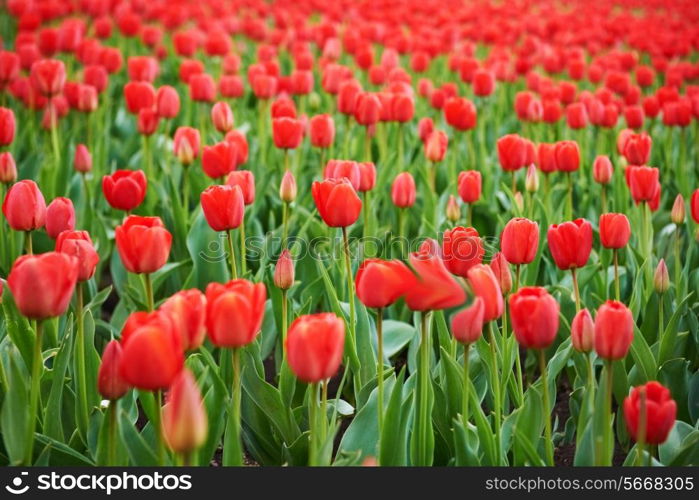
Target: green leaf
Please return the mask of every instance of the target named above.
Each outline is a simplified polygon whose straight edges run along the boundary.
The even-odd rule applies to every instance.
[[[417,331],[413,325],[400,321],[385,319],[383,323],[384,353],[386,360],[388,360],[397,354],[406,347],[411,340],[416,337]]]
[[[408,456],[408,422],[410,417],[412,400],[412,392],[408,392],[407,397],[403,394],[405,367],[403,367],[397,377],[389,398],[388,405],[385,412],[380,443],[379,463],[383,466],[407,466]]]
[[[2,430],[2,436],[11,466],[22,464],[26,447],[25,443],[29,424],[29,418],[27,411],[29,405],[28,386],[29,377],[23,365],[19,352],[15,348],[10,348],[3,362],[10,389],[7,393],[0,414],[0,426]],[[9,363],[9,369],[6,368]]]
[[[660,347],[658,355],[658,365],[662,365],[672,357],[676,344],[678,329],[678,323],[684,311],[684,307],[688,300],[693,296],[693,291],[683,298],[683,300],[678,304],[667,325],[660,340]]]
[[[72,329],[69,325],[62,339],[60,348],[55,357],[53,363],[51,388],[45,410],[45,414],[52,417],[46,419],[44,426],[44,434],[59,441],[64,441],[63,425],[62,420],[62,412],[63,394],[66,387],[65,376],[68,364],[71,358],[73,339]]]

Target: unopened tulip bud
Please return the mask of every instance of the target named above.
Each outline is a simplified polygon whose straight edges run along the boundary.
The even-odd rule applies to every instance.
[[[17,180],[17,171],[16,164],[12,155],[10,152],[4,152],[0,154],[0,182],[4,184],[11,184]]]
[[[460,208],[454,196],[450,195],[447,205],[446,210],[446,216],[449,221],[454,222],[458,221],[460,217]]]
[[[656,268],[654,275],[654,286],[657,293],[662,294],[666,292],[669,288],[669,276],[668,269],[665,263],[664,259],[661,259]]]
[[[293,175],[290,170],[287,170],[284,175],[281,182],[280,189],[280,197],[283,202],[290,203],[294,201],[297,195],[297,188],[296,181]]]
[[[514,196],[514,200],[515,204],[520,212],[523,211],[524,207],[524,202],[523,197],[521,192],[517,192]]]
[[[576,315],[573,320],[571,327],[571,339],[573,346],[577,351],[585,353],[590,352],[594,346],[594,323],[588,309],[581,309]]]
[[[537,170],[535,165],[533,164],[528,166],[525,182],[525,188],[528,192],[532,193],[538,191],[539,185],[539,179]]]
[[[281,254],[276,264],[274,274],[274,285],[281,290],[287,290],[293,286],[294,280],[294,264],[293,259],[288,249],[284,249]]]
[[[200,391],[192,374],[186,368],[177,377],[172,384],[168,392],[167,404],[162,408],[162,428],[163,436],[169,448],[178,453],[189,453],[196,450],[205,442],[208,431],[208,420]]]
[[[497,252],[490,261],[490,266],[500,286],[503,295],[507,295],[512,289],[512,276],[510,270],[509,264],[502,252]]]
[[[680,225],[684,223],[685,217],[685,205],[683,196],[680,194],[678,194],[674,202],[671,212],[671,221],[677,225]]]
[[[101,362],[99,367],[97,383],[99,392],[103,398],[110,400],[115,400],[119,399],[127,393],[130,387],[127,382],[121,377],[119,367],[122,355],[122,346],[118,341],[112,340],[107,345],[103,353]]]
[[[92,158],[91,154],[85,144],[78,144],[75,150],[74,159],[74,168],[77,172],[84,173],[89,172],[92,168]]]
[[[212,121],[216,129],[220,132],[225,134],[233,128],[234,124],[234,117],[231,109],[227,102],[223,101],[219,101],[212,107],[211,116]]]
[[[321,102],[320,96],[317,92],[313,92],[308,95],[307,102],[311,110],[316,110],[320,108]]]

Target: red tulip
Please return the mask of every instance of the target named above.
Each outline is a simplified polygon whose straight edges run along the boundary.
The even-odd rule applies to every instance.
[[[237,170],[230,173],[227,177],[226,184],[230,186],[239,186],[243,195],[244,204],[247,206],[253,204],[255,197],[255,179],[253,173],[248,170]]]
[[[205,174],[211,178],[216,179],[223,177],[237,168],[237,149],[235,145],[228,141],[223,141],[211,146],[204,146],[202,156],[202,168]]]
[[[394,205],[400,208],[409,208],[415,203],[416,197],[416,188],[413,176],[408,172],[399,173],[396,177],[392,185],[391,194],[392,201]]]
[[[481,193],[481,172],[474,170],[460,172],[458,176],[458,193],[464,203],[474,203],[479,200]]]
[[[651,381],[644,385],[633,388],[629,396],[625,398],[623,406],[625,419],[630,436],[637,442],[641,440],[641,419],[645,422],[645,432],[643,438],[644,442],[651,445],[659,445],[666,441],[675,423],[677,406],[668,389],[656,381]]]
[[[92,167],[92,157],[86,145],[82,144],[78,144],[75,150],[73,163],[75,171],[79,172],[83,174],[91,171]]]
[[[203,343],[206,331],[205,327],[206,299],[203,293],[197,289],[191,289],[177,292],[169,298],[160,306],[160,310],[169,316],[173,327],[179,334],[184,351],[196,350]]]
[[[181,104],[179,94],[175,88],[167,85],[165,85],[158,88],[155,98],[155,108],[159,117],[165,119],[174,119],[179,113]]]
[[[328,179],[321,182],[314,182],[312,185],[312,193],[316,207],[321,217],[326,224],[331,227],[346,227],[352,225],[358,218],[362,207],[362,203],[348,179],[345,178],[341,179]]]
[[[558,170],[564,172],[572,172],[578,170],[580,165],[580,151],[578,145],[575,141],[558,141],[555,146],[555,150],[556,162]]]
[[[153,135],[156,131],[159,124],[159,117],[155,109],[146,109],[144,108],[139,111],[137,118],[137,129],[139,133],[145,136]]]
[[[178,127],[175,133],[173,141],[174,154],[182,165],[187,166],[194,162],[194,160],[198,157],[201,143],[200,133],[196,128],[182,126],[184,127]]]
[[[87,231],[66,230],[59,234],[56,241],[55,251],[74,256],[78,262],[78,281],[80,282],[89,280],[95,273],[97,263],[99,262],[99,256],[94,248],[92,241]]]
[[[14,114],[12,110],[4,107],[0,107],[0,147],[9,146],[14,140],[16,128],[16,123]]]
[[[251,85],[254,95],[259,99],[268,99],[274,96],[277,92],[277,79],[273,76],[263,74],[259,74],[251,81]]]
[[[297,114],[296,107],[293,100],[287,97],[280,97],[274,101],[271,106],[271,115],[272,119],[285,117],[295,119],[297,118]]]
[[[274,144],[277,148],[284,149],[294,149],[300,146],[304,133],[304,127],[302,121],[286,117],[282,118],[275,118],[272,123]]]
[[[518,342],[522,347],[534,349],[544,349],[550,346],[556,337],[559,323],[559,304],[543,287],[523,287],[514,294],[510,296],[509,305],[513,331]]]
[[[504,306],[503,301],[503,294],[497,279],[490,266],[478,264],[470,268],[467,274],[468,281],[474,294],[483,300],[484,308],[483,318],[484,322],[492,321],[502,316]]]
[[[145,82],[128,82],[124,87],[124,95],[128,112],[134,114],[138,114],[141,109],[150,109],[154,107],[156,103],[156,94],[152,84]]]
[[[168,389],[182,369],[184,364],[184,358],[182,346],[178,333],[174,330],[168,317],[162,312],[156,311],[151,313],[138,312],[131,315],[127,320],[122,331],[121,345],[123,349],[119,368],[121,376],[126,383],[139,389],[152,391]]]
[[[63,61],[52,59],[44,59],[35,62],[31,67],[30,79],[33,87],[41,94],[47,97],[56,96],[62,92],[66,78],[66,71]]]
[[[56,252],[49,252],[41,254],[20,256],[16,259],[7,278],[7,282],[19,312],[27,318],[38,320],[61,316],[68,308],[78,277],[78,261],[72,256]]]
[[[497,148],[500,165],[504,171],[515,171],[525,166],[527,161],[527,145],[523,138],[516,134],[510,134],[500,137],[497,141]]]
[[[485,69],[481,69],[474,72],[472,83],[474,95],[483,97],[491,95],[495,88],[495,78],[492,72]]]
[[[358,189],[359,192],[365,192],[370,191],[374,188],[376,181],[376,168],[373,162],[359,162],[360,181]]]
[[[127,61],[127,70],[130,81],[143,81],[152,83],[155,79],[159,71],[159,67],[158,62],[155,58],[147,56],[130,56]]]
[[[358,269],[355,280],[357,296],[366,307],[375,308],[383,308],[393,304],[403,295],[414,280],[414,275],[406,265],[398,260],[385,260],[373,258],[364,261]]]
[[[594,323],[588,309],[582,309],[577,313],[572,322],[571,327],[571,339],[573,346],[577,351],[585,353],[589,352],[593,349],[594,341]]]
[[[266,294],[265,286],[261,283],[255,284],[243,279],[235,279],[225,284],[217,283],[211,283],[207,286],[206,293],[207,304],[206,321],[207,332],[212,343],[218,347],[236,348],[244,346],[254,341],[261,327],[265,308]]]
[[[236,167],[244,164],[248,161],[249,148],[246,137],[243,133],[237,130],[232,130],[226,134],[225,141],[232,146],[236,153],[235,158]]]
[[[151,273],[157,271],[167,262],[172,242],[172,236],[164,226],[159,217],[144,217],[131,215],[126,218],[122,225],[116,227],[115,232],[116,245],[122,262],[127,271],[134,273]]]
[[[419,252],[410,253],[410,264],[416,275],[411,287],[406,290],[405,299],[407,307],[415,311],[425,311],[450,308],[463,304],[466,299],[466,293],[456,280],[450,275],[441,257],[428,248],[424,248]]]
[[[337,108],[340,113],[347,115],[353,115],[357,104],[358,97],[362,92],[361,84],[357,80],[352,79],[342,82],[339,86],[337,97]]]
[[[643,202],[651,202],[658,196],[660,188],[659,177],[659,171],[656,167],[642,166],[629,166],[626,170],[627,180],[631,193],[632,197],[637,204]]]
[[[444,262],[447,268],[451,273],[462,277],[466,277],[470,269],[474,266],[481,263],[485,251],[483,245],[482,241],[477,231],[473,227],[465,228],[460,226],[450,230],[445,230],[443,238],[442,251]]]
[[[283,249],[276,264],[273,279],[274,285],[281,290],[288,290],[293,286],[295,274],[293,257],[291,255],[288,249]]]
[[[444,104],[444,114],[446,122],[451,126],[460,131],[464,131],[472,129],[476,126],[477,118],[477,112],[474,104],[466,98],[454,97],[447,100]]]
[[[611,180],[613,173],[613,167],[611,162],[608,156],[604,155],[598,155],[595,159],[593,163],[593,177],[595,181],[600,184],[608,184]]]
[[[291,369],[300,380],[307,383],[315,383],[334,377],[341,363],[344,348],[345,334],[345,323],[333,313],[320,313],[300,316],[290,326],[286,341],[287,360]]]
[[[507,295],[512,288],[512,278],[508,262],[502,252],[497,252],[492,258],[490,264],[489,264],[497,280],[503,295]]]
[[[190,97],[193,101],[209,103],[214,102],[216,95],[216,85],[212,76],[206,73],[199,73],[191,76],[189,80],[189,89]]]
[[[355,190],[359,190],[361,183],[361,174],[359,165],[357,162],[349,160],[329,160],[327,163],[323,173],[324,179],[341,179],[345,178],[349,180]]]
[[[328,148],[333,144],[335,136],[335,126],[332,116],[327,114],[321,114],[311,118],[309,122],[311,144],[315,147],[324,148]]]
[[[10,187],[6,195],[2,206],[2,210],[11,228],[17,231],[31,231],[43,227],[46,219],[46,206],[44,198],[36,183],[31,180],[22,180]]]
[[[424,150],[426,159],[433,163],[437,163],[443,161],[447,150],[448,142],[448,137],[443,131],[435,130],[429,136],[424,143]]]
[[[240,186],[220,185],[213,185],[204,190],[200,195],[200,199],[204,215],[210,227],[215,231],[227,231],[239,227],[243,220],[245,207],[243,194]]]
[[[219,80],[219,91],[222,97],[231,98],[238,98],[244,96],[244,86],[243,79],[237,75],[222,75]]]
[[[313,72],[308,70],[300,70],[296,69],[291,74],[291,79],[292,93],[295,95],[307,95],[313,91],[314,81]]]
[[[690,201],[690,209],[692,218],[695,223],[699,224],[699,189],[696,189],[692,194]]]
[[[139,206],[145,198],[147,186],[147,180],[143,170],[117,170],[113,174],[104,176],[102,182],[102,189],[106,200],[112,207],[119,210],[130,211]]]
[[[375,93],[365,92],[357,95],[357,96],[354,108],[354,117],[358,124],[365,126],[375,125],[379,120],[381,114],[382,106],[378,96]]]
[[[206,441],[208,430],[208,421],[205,406],[199,389],[194,378],[189,370],[184,369],[174,379],[168,391],[166,403],[162,409],[162,429],[163,437],[168,446],[173,452],[185,454],[196,450]]]
[[[418,123],[418,135],[421,141],[424,143],[434,130],[434,124],[432,119],[428,117],[423,117]]]
[[[634,321],[632,313],[623,303],[617,301],[609,300],[598,308],[594,323],[594,346],[595,350],[600,357],[607,360],[617,360],[625,357],[632,342],[634,333]]]
[[[459,342],[466,345],[476,342],[481,337],[484,320],[484,302],[480,297],[476,297],[470,306],[454,314],[451,319],[451,328],[454,338]]]
[[[588,123],[588,116],[584,104],[580,102],[569,105],[566,109],[566,118],[568,126],[572,129],[581,129],[586,127]]]
[[[223,101],[219,101],[212,107],[211,114],[211,118],[216,130],[222,133],[227,133],[234,127],[234,117],[231,109],[227,102]]]
[[[623,154],[629,165],[633,165],[638,166],[647,164],[650,158],[652,143],[652,138],[646,133],[644,132],[639,134],[629,134],[624,143],[623,150]]]
[[[631,235],[631,229],[630,224],[626,215],[618,213],[607,213],[600,215],[599,227],[599,231],[601,243],[605,248],[614,249],[619,249],[625,247]]]
[[[590,222],[584,219],[575,219],[577,220],[561,223],[563,224],[554,224],[549,227],[547,235],[549,249],[556,264],[561,270],[565,270],[584,267],[588,260],[592,246],[592,228]]]
[[[120,343],[116,340],[111,340],[107,345],[104,350],[98,372],[97,381],[99,394],[104,398],[113,401],[117,400],[124,396],[130,388],[128,384],[121,376],[119,368],[122,356],[122,348]]]
[[[537,165],[542,172],[548,174],[557,171],[558,169],[555,152],[555,144],[543,143],[539,143],[537,150]]]
[[[510,264],[528,264],[533,261],[539,246],[539,224],[523,217],[516,217],[507,223],[500,236],[500,247],[505,258]]]
[[[74,229],[75,225],[75,211],[71,200],[64,197],[57,197],[48,206],[46,210],[46,216],[45,225],[47,234],[50,238],[55,240],[62,231],[70,231]]]
[[[401,94],[394,94],[391,105],[392,109],[392,115],[395,121],[402,123],[410,122],[413,118],[415,113],[415,104],[411,95]]]

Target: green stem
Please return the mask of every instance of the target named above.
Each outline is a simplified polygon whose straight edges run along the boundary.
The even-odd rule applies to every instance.
[[[430,413],[429,402],[430,366],[430,338],[428,322],[428,318],[429,312],[421,312],[421,340],[419,348],[419,359],[418,376],[419,394],[417,410],[418,426],[418,444],[417,463],[412,465],[423,466],[431,465],[431,458],[428,451],[429,429],[428,421],[431,417]]]
[[[314,466],[318,465],[317,460],[317,436],[318,432],[317,419],[318,385],[318,383],[311,383],[309,387],[310,392],[309,397],[309,455],[308,466]]]
[[[235,254],[233,240],[233,231],[229,229],[227,240],[229,249],[229,254],[231,269],[231,275],[232,279],[238,279],[237,271]]]
[[[154,300],[152,283],[150,274],[148,273],[143,274],[145,291],[147,303],[147,308],[149,312],[154,311]]]
[[[602,185],[601,188],[601,197],[602,213],[607,213],[607,200],[606,185]]]
[[[614,274],[615,280],[615,286],[616,300],[620,302],[620,281],[619,277],[618,254],[618,249],[614,248],[613,251]]]
[[[153,426],[156,437],[157,464],[160,466],[165,466],[165,445],[162,430],[162,401],[163,397],[162,390],[156,390],[154,395],[156,404]]]
[[[58,120],[55,125],[51,127],[51,136],[53,152],[54,159],[55,177],[56,180],[60,178],[61,158],[59,143],[58,134]],[[54,196],[58,193],[54,192]],[[53,187],[56,189],[57,185]]]
[[[355,338],[355,316],[354,293],[354,283],[352,275],[352,270],[350,256],[349,242],[346,227],[342,227],[342,231],[344,246],[346,273],[348,293],[348,299],[350,311],[349,316],[349,326],[350,338],[354,344]]]
[[[371,143],[371,137],[369,131],[369,127],[366,127],[364,141],[364,161],[367,162],[371,162],[372,160]]]
[[[658,322],[657,341],[660,341],[664,332],[664,294],[660,292],[659,296],[658,317]]]
[[[113,466],[117,465],[116,455],[117,431],[117,410],[118,400],[113,400],[109,402],[108,413],[108,431],[107,454],[107,466]]]
[[[381,439],[383,427],[383,417],[384,407],[383,403],[384,397],[383,362],[384,361],[383,346],[383,308],[378,307],[376,311],[377,346],[377,400],[378,418],[379,440]]]
[[[363,217],[363,236],[366,238],[368,234],[368,230],[370,211],[370,190],[363,193],[364,202],[362,207]]]
[[[494,425],[496,441],[496,462],[499,466],[501,463],[501,415],[502,411],[501,406],[501,394],[500,383],[498,375],[498,369],[495,334],[492,320],[489,324],[489,340],[491,355],[491,380],[494,404]]]
[[[245,214],[243,214],[239,231],[240,235],[241,265],[241,276],[245,277],[247,267],[246,258],[246,244],[245,221]]]
[[[398,144],[399,168],[401,172],[404,171],[405,160],[404,155],[405,157],[404,148],[404,124],[399,122],[398,127]]]
[[[675,296],[680,297],[681,269],[680,257],[681,241],[680,227],[678,224],[675,231],[674,257],[675,291],[676,291]]]
[[[183,166],[182,175],[182,201],[183,211],[186,218],[186,223],[189,219],[189,166]]]
[[[328,387],[329,378],[322,382],[321,397],[320,425],[321,429],[321,451],[325,444],[327,437],[328,430],[327,411]],[[322,460],[322,454],[321,457]]]
[[[466,207],[467,213],[467,227],[472,227],[472,214],[473,210],[472,203],[467,203],[467,209]]]
[[[566,174],[568,185],[567,209],[567,220],[572,220],[573,214],[573,187],[572,176],[571,172],[567,172]]]
[[[282,228],[283,226],[282,235],[282,248],[286,248],[286,242],[288,230],[288,207],[289,203],[283,201],[282,212]]]
[[[462,407],[462,420],[465,427],[469,420],[469,396],[470,386],[469,361],[471,344],[469,343],[464,345],[463,364],[463,384]],[[465,432],[468,432],[467,428]]]
[[[515,275],[514,292],[518,292],[520,284],[521,268],[521,264],[516,264],[515,267]]]
[[[544,350],[540,349],[538,353],[539,355],[539,362],[543,388],[543,413],[545,420],[545,438],[544,436],[547,464],[550,466],[554,465],[554,455],[552,438],[551,419],[551,413],[549,390],[549,386],[547,376],[547,367]]]
[[[605,396],[605,424],[603,430],[603,447],[601,451],[601,456],[597,459],[599,465],[611,466],[613,454],[613,434],[612,430],[613,422],[612,408],[613,386],[613,364],[612,360],[605,360],[606,393]]]
[[[78,419],[80,430],[87,441],[87,433],[89,422],[89,414],[87,396],[85,350],[84,319],[84,311],[83,288],[82,283],[77,283],[76,287],[77,303],[77,325],[76,352],[77,384],[76,390],[79,401],[79,405],[80,411],[78,415]]]
[[[40,381],[43,369],[42,344],[43,322],[40,320],[36,322],[35,333],[35,339],[33,352],[31,381],[29,407],[29,414],[30,422],[27,428],[26,445],[24,463],[25,466],[30,466],[32,463],[36,423],[39,418],[38,411],[39,407]]]
[[[281,290],[282,298],[282,330],[283,348],[284,354],[286,351],[286,342],[288,327],[288,290]]]
[[[33,253],[32,235],[31,231],[26,231],[25,234],[25,250],[28,255],[32,255]]]
[[[574,292],[576,308],[576,312],[579,312],[581,307],[579,288],[578,284],[576,268],[574,266],[571,270]]]
[[[240,443],[241,423],[241,404],[242,388],[240,364],[240,348],[232,348],[232,355],[233,381],[231,407],[232,417],[228,424],[233,426],[227,432],[233,432],[238,448],[242,451],[242,444]],[[232,465],[242,465],[242,454],[238,453],[233,459]]]

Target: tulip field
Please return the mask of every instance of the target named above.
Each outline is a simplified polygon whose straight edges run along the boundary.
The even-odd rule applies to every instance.
[[[30,466],[699,466],[699,3],[694,0],[517,0],[337,0],[5,0],[0,3],[0,280],[0,464]]]

